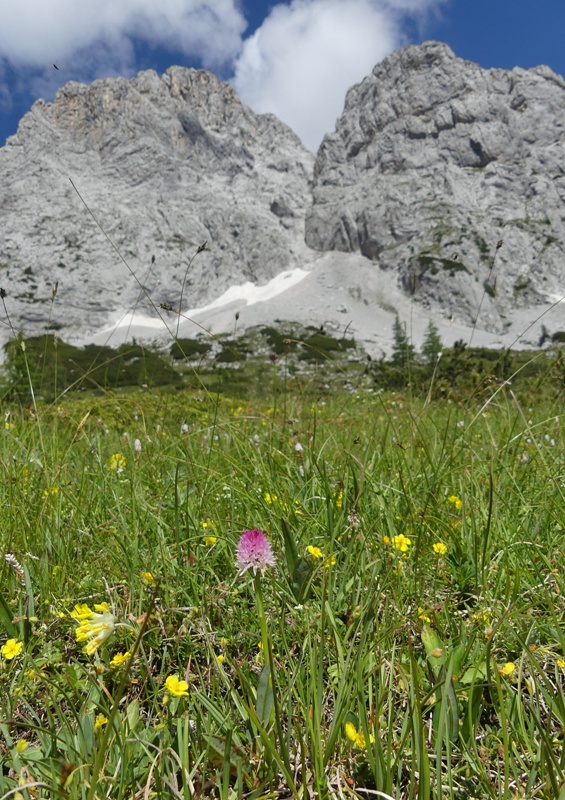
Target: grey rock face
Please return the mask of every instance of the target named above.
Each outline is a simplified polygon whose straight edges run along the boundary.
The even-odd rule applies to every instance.
[[[28,335],[62,327],[61,336],[100,328],[110,316],[135,306],[146,312],[164,302],[178,308],[183,280],[190,260],[199,245],[208,240],[208,249],[197,256],[186,276],[183,307],[194,307],[214,298],[230,285],[250,280],[261,283],[308,260],[304,239],[304,219],[314,159],[292,131],[272,115],[256,115],[240,102],[231,86],[207,72],[172,67],[161,78],[153,71],[142,72],[132,79],[105,79],[88,86],[70,82],[58,92],[53,104],[37,101],[0,153],[0,284],[8,293],[7,303],[13,323]]]
[[[325,137],[315,162],[313,203],[306,220],[306,242],[315,249],[361,253],[388,270],[395,270],[406,293],[430,309],[466,322],[473,321],[480,305],[479,327],[502,331],[512,309],[548,301],[565,290],[565,81],[545,66],[527,70],[484,70],[475,64],[458,59],[446,45],[430,42],[398,51],[376,66],[371,75],[349,90],[343,112],[334,133]]]
[[[201,308],[235,284],[264,284],[285,271],[312,265],[321,252],[340,252],[340,270],[351,269],[355,296],[342,293],[325,303],[315,281],[306,281],[281,301],[289,321],[296,312],[299,291],[307,292],[305,317],[336,315],[336,324],[351,325],[370,342],[378,313],[369,292],[363,261],[397,312],[412,316],[411,299],[420,304],[423,331],[431,315],[469,332],[473,322],[493,340],[533,344],[535,318],[565,292],[565,81],[544,66],[529,70],[486,70],[456,57],[447,46],[432,42],[399,50],[375,67],[372,74],[348,92],[344,111],[333,134],[326,136],[315,160],[289,128],[271,115],[256,115],[240,102],[231,86],[207,72],[172,67],[161,77],[149,70],[132,79],[105,79],[88,86],[69,82],[50,105],[38,100],[0,153],[0,278],[10,318],[1,318],[0,343],[17,329],[31,335],[55,329],[68,341],[87,341],[135,308],[146,318],[164,314],[168,325],[181,305],[183,310]],[[260,303],[245,317],[260,319]],[[205,240],[208,248],[189,261]],[[281,303],[270,305],[281,316]]]

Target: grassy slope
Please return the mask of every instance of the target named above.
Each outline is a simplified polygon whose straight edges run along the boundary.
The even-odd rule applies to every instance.
[[[563,779],[565,640],[563,633],[563,442],[557,401],[513,397],[511,388],[491,384],[470,402],[423,402],[398,393],[375,394],[304,375],[287,385],[283,367],[275,362],[264,375],[265,399],[233,398],[201,392],[107,394],[99,398],[63,396],[54,406],[9,408],[1,441],[2,551],[13,554],[24,569],[23,586],[17,568],[2,565],[4,636],[25,644],[18,656],[1,664],[0,703],[3,772],[0,795],[23,783],[38,782],[35,796],[81,798],[307,795],[341,796],[373,789],[395,798],[558,798]],[[70,613],[76,603],[109,603],[120,626],[92,657],[82,654]],[[274,546],[278,565],[258,582],[237,574],[233,561],[239,535],[247,528],[262,528]],[[163,688],[171,674],[188,681],[188,696],[177,698]],[[297,598],[289,571],[295,558],[303,559],[303,596]],[[272,648],[267,671],[257,602],[262,603]],[[128,651],[134,655],[124,666],[110,667],[113,656]],[[320,548],[321,559],[307,552],[307,546]]]

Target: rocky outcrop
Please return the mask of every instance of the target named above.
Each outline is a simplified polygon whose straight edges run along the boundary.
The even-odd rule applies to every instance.
[[[445,44],[430,42],[398,51],[376,66],[371,75],[349,90],[335,133],[325,136],[315,163],[313,203],[306,220],[306,242],[313,248],[365,254],[383,269],[396,271],[403,290],[426,307],[471,323],[480,307],[479,327],[502,331],[513,308],[545,302],[565,292],[565,81],[545,66],[532,69],[488,70],[458,58]]]
[[[97,329],[116,314],[135,306],[155,314],[160,303],[177,307],[186,272],[183,307],[195,307],[218,296],[227,286],[251,280],[260,283],[308,261],[304,238],[304,219],[314,158],[289,128],[272,115],[256,115],[240,102],[231,86],[208,72],[172,67],[161,78],[153,71],[142,72],[132,79],[103,79],[88,86],[70,82],[58,92],[52,105],[37,101],[0,153],[0,284],[7,292],[11,319],[29,335],[48,329],[62,329],[61,336]],[[209,243],[187,271],[189,260],[204,241]]]

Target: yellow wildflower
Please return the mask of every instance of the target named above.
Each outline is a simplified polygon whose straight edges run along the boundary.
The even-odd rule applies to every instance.
[[[514,663],[512,662],[506,662],[500,670],[499,670],[502,675],[509,676],[514,673],[514,672],[516,668]]]
[[[561,658],[558,658],[557,661],[557,665],[560,669],[565,670],[565,660]]]
[[[79,621],[79,625],[75,632],[76,642],[87,642],[82,651],[88,655],[93,655],[101,644],[113,634],[115,626],[115,620],[107,602],[100,604],[94,604],[95,612],[91,611],[86,604],[77,605],[70,615]]]
[[[70,616],[74,619],[78,621],[82,621],[83,619],[87,619],[92,615],[92,611],[88,605],[83,603],[84,604],[75,604],[73,611],[71,611]]]
[[[26,739],[22,738],[23,739],[18,740],[16,744],[16,749],[17,753],[22,754],[27,748],[29,744],[29,743]]]
[[[214,546],[217,541],[217,537],[213,536],[205,536],[204,538],[204,542],[206,546],[210,547]]]
[[[335,501],[336,507],[337,509],[341,509],[343,502],[343,492],[341,489],[336,496]]]
[[[271,504],[276,503],[278,499],[277,495],[271,494],[267,491],[264,495],[265,500],[267,504]]]
[[[225,660],[225,656],[221,654],[217,656],[217,659],[220,664],[223,664]]]
[[[335,565],[337,561],[337,559],[335,555],[330,555],[332,556],[328,557],[324,563],[324,568],[329,569],[330,567]]]
[[[120,666],[126,662],[130,658],[131,654],[128,650],[127,652],[123,653],[117,653],[111,660],[109,665],[112,667],[116,667]]]
[[[6,643],[0,648],[0,652],[3,657],[7,660],[11,660],[18,656],[21,652],[23,648],[23,643],[19,642],[15,639],[8,639]]]
[[[188,696],[188,683],[184,680],[179,679],[178,675],[170,675],[165,682],[165,690],[175,697],[179,697]]]
[[[395,549],[403,553],[407,552],[411,544],[411,542],[409,538],[402,534],[399,534],[393,537],[393,541]]]
[[[146,571],[141,573],[141,578],[144,584],[149,585],[155,585],[156,581],[154,577],[150,571]]]
[[[418,618],[422,621],[428,624],[432,623],[430,618],[423,608],[419,607],[418,608]]]
[[[384,535],[382,538],[385,545],[389,545],[391,544],[391,540],[389,536],[388,535]]]
[[[317,547],[310,545],[307,548],[307,552],[311,555],[316,559],[320,559],[323,558],[323,554],[321,550]]]
[[[94,730],[95,734],[99,735],[101,732],[104,726],[108,723],[108,719],[102,714],[98,714],[95,719]]]
[[[123,471],[126,465],[126,459],[121,453],[115,453],[110,458],[108,470],[120,473]]]
[[[486,623],[488,625],[492,620],[492,613],[487,610],[481,610],[483,611],[473,613],[472,618],[474,621]]]
[[[447,547],[444,543],[440,542],[437,542],[433,544],[433,549],[436,554],[440,555],[444,555],[447,551]]]
[[[350,722],[347,722],[345,728],[347,737],[354,745],[360,749],[366,749],[366,741],[363,733],[357,730],[354,724]],[[370,734],[370,743],[374,743],[374,737]]]
[[[462,506],[462,500],[456,495],[452,495],[448,497],[448,502],[452,503],[458,511],[459,510],[460,510]]]

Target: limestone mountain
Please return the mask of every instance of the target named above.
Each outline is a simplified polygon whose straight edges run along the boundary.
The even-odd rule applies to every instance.
[[[38,100],[0,152],[0,285],[8,294],[0,339],[6,339],[14,327],[29,335],[57,329],[63,339],[88,341],[133,308],[155,318],[167,308],[182,309],[206,306],[235,284],[276,285],[280,296],[251,305],[244,300],[217,305],[197,323],[214,330],[230,328],[237,312],[240,326],[281,319],[347,327],[349,334],[383,349],[396,314],[413,320],[414,336],[421,335],[432,315],[445,337],[465,337],[478,314],[477,330],[508,344],[530,325],[526,346],[536,343],[541,325],[533,322],[565,292],[565,81],[546,67],[490,71],[456,57],[446,45],[430,42],[394,52],[348,93],[343,114],[314,157],[291,130],[271,114],[255,114],[240,101],[231,86],[205,71],[172,67],[161,77],[149,70],[134,77],[98,80],[89,86],[71,82],[60,90],[51,105]],[[143,328],[128,325],[123,335],[143,335]],[[208,247],[189,265],[190,259],[205,240]]]
[[[565,80],[543,65],[529,70],[488,70],[458,58],[445,44],[430,42],[397,51],[380,63],[366,79],[349,90],[335,133],[326,136],[319,150],[314,171],[313,204],[307,215],[306,241],[312,248],[361,253],[384,269],[394,271],[407,295],[434,311],[472,322],[481,306],[479,327],[502,331],[515,308],[549,302],[564,294],[565,282]]]
[[[303,147],[296,135],[273,115],[257,115],[241,103],[231,86],[206,71],[172,67],[161,77],[149,70],[131,79],[101,79],[88,86],[70,82],[58,92],[52,105],[37,101],[0,153],[0,274],[15,324],[32,334],[48,326],[63,328],[61,336],[95,329],[133,305],[146,311],[163,302],[177,308],[188,263],[199,245],[207,241],[207,249],[196,257],[187,275],[183,304],[194,307],[212,299],[229,286],[248,280],[264,282],[280,272],[305,263],[304,220],[314,157]],[[57,283],[56,303],[51,302],[52,291]]]

